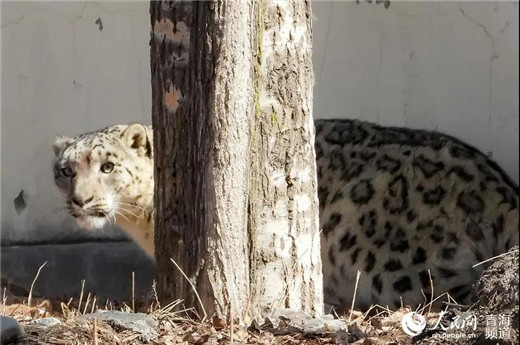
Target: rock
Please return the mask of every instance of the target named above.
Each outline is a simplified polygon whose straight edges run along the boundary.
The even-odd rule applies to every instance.
[[[13,318],[4,316],[0,316],[0,344],[5,345],[15,343],[19,340],[25,336],[25,332],[18,322]]]
[[[488,268],[483,272],[475,287],[475,297],[477,306],[486,308],[491,313],[503,312],[505,310],[518,308],[519,302],[519,272],[518,268],[519,262],[519,250],[516,246],[504,256],[498,259]]]
[[[42,318],[34,320],[30,323],[32,324],[45,327],[50,327],[61,324],[61,321],[53,317],[45,317],[47,318]]]
[[[477,283],[475,288],[476,304],[480,323],[486,326],[487,319],[491,317],[498,321],[500,317],[507,317],[507,321],[509,330],[509,339],[499,339],[494,343],[500,343],[500,340],[514,344],[519,344],[519,312],[520,308],[519,291],[519,248],[517,245],[505,255],[496,259],[492,265],[484,271]],[[476,344],[485,343],[486,339],[485,330],[477,340]]]
[[[286,333],[294,333],[296,332],[308,334],[314,334],[335,333],[339,331],[346,330],[347,328],[345,321],[335,319],[330,315],[326,315],[322,317],[316,317],[314,318],[304,312],[287,309],[279,309],[274,312],[272,317],[268,318],[273,327],[273,328],[284,329]]]
[[[130,313],[118,311],[97,311],[99,312],[83,315],[82,318],[87,318],[85,319],[96,318],[104,321],[113,327],[133,331],[140,334],[140,339],[145,342],[150,342],[157,339],[159,335],[155,329],[158,325],[158,322],[148,315],[141,313]]]
[[[335,333],[333,339],[334,339],[334,343],[338,345],[346,345],[351,344],[361,339],[363,339],[367,337],[367,335],[359,329],[356,325],[353,325],[348,327],[348,331],[344,330],[340,330]]]

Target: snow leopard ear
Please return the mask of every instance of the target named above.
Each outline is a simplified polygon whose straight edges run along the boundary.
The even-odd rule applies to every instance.
[[[69,137],[60,135],[56,136],[52,145],[53,150],[56,156],[59,156],[73,141],[73,139]]]
[[[131,148],[137,151],[139,155],[143,154],[150,158],[152,154],[152,148],[148,133],[147,127],[139,123],[133,123],[126,128],[121,135],[126,144]]]

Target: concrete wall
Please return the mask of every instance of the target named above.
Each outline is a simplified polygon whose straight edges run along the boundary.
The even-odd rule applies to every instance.
[[[58,134],[77,134],[113,124],[137,121],[151,123],[151,95],[149,57],[149,2],[104,2],[90,3],[61,2],[5,2],[1,3],[2,73],[2,160],[1,227],[3,240],[47,240],[84,237],[117,236],[115,231],[89,233],[77,228],[63,210],[64,205],[53,182],[51,141]],[[20,215],[15,210],[13,201],[23,189],[27,207]]]
[[[348,2],[315,2],[314,68],[316,76],[314,92],[315,117],[347,117],[364,119],[384,124],[416,128],[437,129],[466,141],[492,156],[518,183],[519,176],[519,97],[519,53],[518,48],[519,22],[517,2],[463,2],[447,1],[439,2],[410,1],[392,2],[387,10],[382,5]]]
[[[27,296],[39,268],[46,262],[42,268],[39,276],[35,283],[33,293],[44,298],[59,299],[78,298],[81,291],[81,281],[85,280],[84,290],[86,294],[91,293],[97,296],[98,303],[103,306],[107,299],[113,302],[130,302],[132,295],[132,273],[134,274],[135,290],[135,299],[144,300],[149,293],[156,274],[156,269],[151,261],[144,253],[137,251],[132,242],[87,242],[86,243],[70,244],[22,246],[16,246],[2,247],[1,255],[2,267],[2,285],[6,285],[9,290],[20,296]]]
[[[392,2],[390,8],[368,3],[315,1],[313,5],[315,20],[314,30],[315,116],[360,118],[384,124],[441,130],[464,140],[489,153],[518,181],[518,126],[519,120],[518,85],[518,4],[511,2]],[[1,2],[2,89],[1,94],[1,221],[2,243],[36,241],[80,241],[86,238],[102,237],[121,238],[121,232],[112,229],[102,232],[87,232],[77,228],[66,214],[52,178],[52,155],[50,144],[56,134],[72,135],[117,123],[139,121],[150,123],[151,96],[149,62],[149,2],[122,2]],[[34,272],[44,260],[56,260],[45,255],[31,261],[31,269],[25,264],[23,271]],[[26,206],[19,214],[15,209],[14,200],[23,189]],[[10,257],[9,251],[2,250],[3,262],[18,262]],[[144,258],[137,266],[148,267]],[[126,246],[120,255],[129,255]],[[82,251],[75,255],[82,260]],[[60,273],[67,277],[66,269]]]

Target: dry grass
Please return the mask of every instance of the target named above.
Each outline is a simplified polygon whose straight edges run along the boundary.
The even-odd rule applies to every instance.
[[[194,308],[185,308],[182,300],[176,300],[162,307],[158,300],[155,281],[152,287],[152,301],[143,301],[136,299],[134,287],[135,274],[132,274],[132,295],[129,303],[131,307],[124,303],[117,304],[111,301],[106,301],[100,306],[96,296],[85,290],[85,280],[81,281],[80,299],[64,301],[51,301],[34,298],[30,295],[28,300],[10,295],[4,288],[1,308],[2,314],[16,318],[25,329],[27,335],[22,344],[93,344],[97,345],[110,344],[123,344],[136,345],[144,344],[140,339],[139,334],[128,330],[116,329],[98,319],[84,319],[82,315],[100,310],[119,310],[129,312],[143,312],[157,320],[159,337],[153,344],[159,345],[182,344],[234,344],[238,343],[251,344],[347,344],[342,340],[337,338],[339,334],[329,333],[311,336],[299,333],[275,335],[270,329],[254,324],[249,327],[237,323],[234,317],[229,310],[226,321],[205,316],[199,317]],[[411,338],[402,332],[401,323],[403,315],[412,310],[408,307],[402,307],[397,310],[392,310],[386,306],[375,305],[365,312],[355,311],[354,300],[350,309],[335,315],[349,327],[349,334],[360,333],[359,340],[349,339],[349,344],[367,345],[386,344],[411,344]],[[435,319],[439,314],[430,312],[432,305],[443,298],[452,305],[453,299],[446,294],[425,302],[424,306],[416,311],[426,316],[428,320]],[[47,328],[31,323],[34,319],[53,316],[60,320],[61,324]],[[433,281],[430,288],[433,294]]]
[[[22,344],[94,344],[98,345],[111,344],[123,344],[136,345],[144,344],[139,338],[139,334],[127,330],[115,329],[99,319],[85,319],[81,317],[87,309],[90,311],[101,310],[94,300],[90,303],[75,301],[60,302],[60,309],[42,312],[42,300],[34,300],[34,307],[29,307],[25,301],[19,302],[11,301],[8,296],[5,303],[0,310],[6,310],[5,314],[16,318],[26,329],[27,337]],[[145,312],[159,322],[158,331],[159,337],[153,344],[159,345],[182,344],[231,344],[235,343],[254,344],[339,344],[334,333],[310,337],[298,333],[294,334],[276,335],[261,327],[246,327],[233,322],[233,315],[230,314],[223,324],[214,324],[209,321],[202,322],[193,318],[193,308],[183,308],[183,300],[178,300],[162,307],[157,299],[148,306],[141,304],[137,311]],[[375,305],[365,312],[349,310],[339,316],[353,329],[357,329],[368,337],[352,344],[411,344],[411,339],[401,331],[400,323],[403,315],[411,310],[405,307],[397,310],[391,310],[387,307]],[[62,321],[61,325],[46,328],[31,324],[31,320],[51,315]],[[132,312],[124,303],[117,307],[112,303],[104,303],[112,308]],[[426,313],[428,319],[435,318],[439,314],[433,313]],[[423,312],[429,308],[424,305]]]
[[[27,303],[29,307],[31,306],[32,296],[33,290],[35,283],[38,278],[42,268],[47,264],[47,261],[40,266],[37,272],[35,277],[32,282],[31,285],[30,289]]]

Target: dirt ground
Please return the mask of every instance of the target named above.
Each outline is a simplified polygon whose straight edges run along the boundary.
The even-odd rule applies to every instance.
[[[519,314],[519,304],[518,247],[506,255],[496,258],[477,283],[474,294],[476,303],[468,309],[451,305],[442,312],[428,312],[429,304],[416,312],[426,319],[426,329],[414,337],[404,332],[402,322],[404,316],[412,311],[405,307],[395,311],[375,306],[365,313],[354,311],[341,316],[330,329],[325,326],[319,331],[311,331],[289,319],[269,320],[248,325],[232,324],[216,318],[205,322],[199,322],[190,310],[178,311],[182,305],[182,301],[162,308],[155,302],[148,305],[143,304],[135,308],[156,320],[157,338],[146,343],[139,332],[115,326],[98,319],[86,319],[82,316],[98,309],[116,309],[131,312],[131,308],[126,305],[118,306],[98,306],[95,301],[84,298],[80,301],[53,301],[33,299],[29,308],[27,298],[16,297],[4,291],[3,303],[0,307],[2,315],[14,317],[24,328],[26,336],[16,344],[205,344],[358,344],[371,345],[388,344],[392,345],[419,344],[476,344],[480,345],[509,344],[518,344]],[[49,326],[34,324],[34,320],[49,316],[60,320],[60,324]]]

